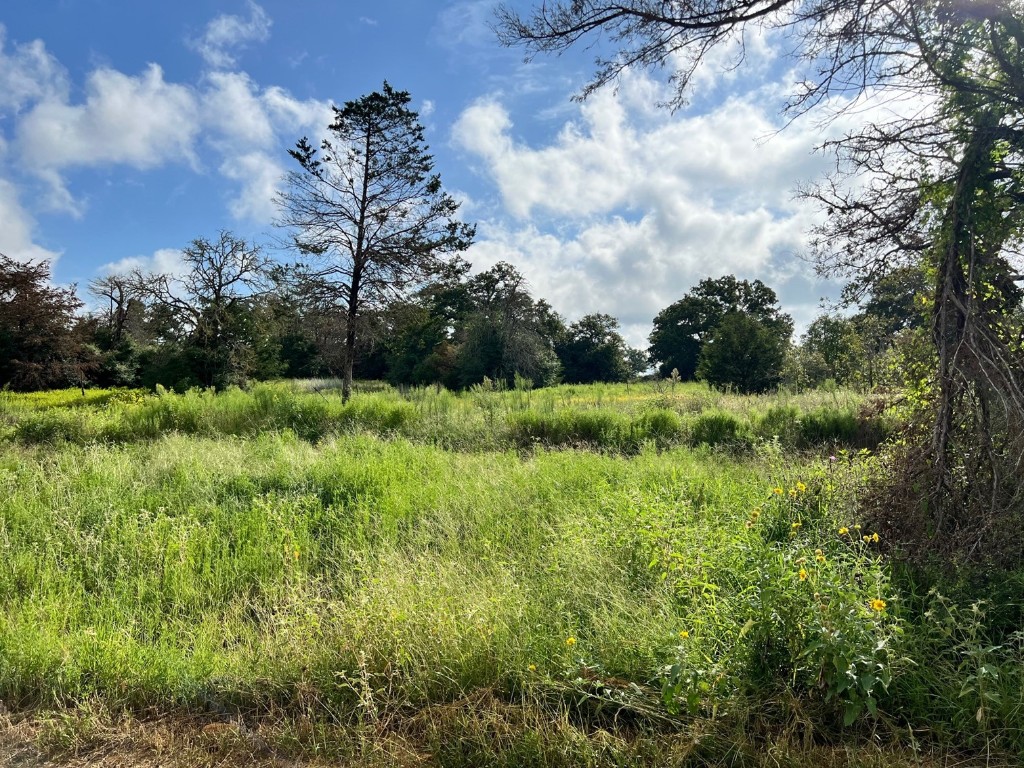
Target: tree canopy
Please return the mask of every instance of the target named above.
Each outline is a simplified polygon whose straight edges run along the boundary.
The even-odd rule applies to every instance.
[[[83,385],[87,380],[89,371],[95,365],[83,343],[76,320],[76,312],[82,305],[73,288],[61,288],[50,285],[50,263],[45,261],[33,262],[20,262],[0,253],[0,387],[8,386],[19,391]]]
[[[684,381],[696,378],[698,364],[704,345],[728,313],[735,312],[747,314],[759,320],[767,330],[787,343],[793,331],[792,318],[781,312],[775,292],[759,280],[751,282],[727,275],[720,278],[703,280],[681,299],[663,310],[654,319],[654,326],[649,338],[651,361],[658,365],[662,375],[668,375],[675,369]]]

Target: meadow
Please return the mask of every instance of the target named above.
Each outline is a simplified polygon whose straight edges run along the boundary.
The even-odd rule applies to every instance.
[[[1019,596],[1024,577],[1002,581],[1001,592],[975,578],[927,577],[902,567],[856,504],[859,495],[884,464],[876,455],[884,440],[899,440],[899,413],[846,390],[742,397],[691,384],[651,383],[501,390],[485,385],[465,393],[366,384],[344,405],[330,381],[263,384],[220,392],[70,391],[0,396],[0,695],[9,727],[28,722],[40,757],[101,752],[139,723],[183,723],[188,764],[286,758],[307,764],[479,766],[814,765],[941,765],[953,754],[965,764],[1012,764],[1024,758],[1024,673]]]

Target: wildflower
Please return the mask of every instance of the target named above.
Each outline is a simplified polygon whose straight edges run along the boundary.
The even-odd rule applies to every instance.
[[[868,543],[872,542],[871,541],[871,537],[868,535],[863,535],[862,538],[863,542]]]
[[[871,535],[871,539],[873,543],[878,543],[880,540],[879,534],[876,532]]]
[[[777,495],[782,495],[784,490],[780,487],[776,487],[774,488],[773,488],[772,492]]]
[[[751,519],[754,520],[758,519],[761,513],[761,509],[759,508],[755,508],[751,513]]]
[[[799,581],[803,581],[807,580],[808,576],[808,572],[805,568],[801,568],[798,573]]]
[[[819,552],[815,557],[815,561],[819,564],[823,564],[827,561],[824,555],[820,553],[820,549]]]
[[[689,638],[689,632],[686,630],[681,630],[678,634],[679,638],[684,640]]]
[[[789,490],[789,496],[792,498],[796,498],[798,494],[797,493],[797,489],[793,488]]]
[[[853,530],[858,531],[862,530],[861,529],[861,525],[860,524],[856,524],[853,526]]]
[[[791,530],[796,530],[802,527],[802,523],[798,521],[796,521],[791,524]]]
[[[528,667],[528,671],[532,672],[536,672],[538,667],[534,664],[530,664]]]
[[[293,556],[296,561],[299,560],[300,556],[300,551],[297,547],[295,550],[294,548]]]
[[[803,483],[801,482],[797,482],[795,487],[798,492],[804,492],[807,490],[807,486]]]
[[[849,528],[845,526],[841,526],[838,531],[839,535],[847,535],[849,532]]]
[[[566,646],[570,648],[576,645],[577,641],[575,637],[569,636],[565,642]]]
[[[886,606],[886,603],[883,599],[877,598],[870,600],[870,605],[871,609],[879,613],[885,610]]]

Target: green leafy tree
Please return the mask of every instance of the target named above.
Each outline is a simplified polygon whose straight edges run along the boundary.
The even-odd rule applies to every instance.
[[[303,137],[289,153],[300,168],[288,174],[286,189],[277,197],[281,216],[278,224],[292,230],[294,247],[304,256],[302,275],[331,290],[326,294],[340,316],[344,335],[342,367],[344,400],[350,399],[360,329],[367,330],[368,315],[407,295],[442,270],[450,256],[468,248],[474,236],[475,228],[455,220],[459,204],[443,191],[416,112],[409,109],[410,95],[385,83],[382,89],[334,109],[334,120],[328,128],[331,138],[322,140],[318,149]]]
[[[636,378],[642,376],[647,373],[651,365],[648,351],[631,347],[626,347],[626,362],[627,368],[630,378]]]
[[[628,380],[630,373],[627,357],[627,347],[620,333],[618,319],[606,314],[589,314],[568,326],[563,336],[556,344],[555,348],[562,366],[562,379],[569,383],[615,382]]]
[[[678,370],[680,379],[691,380],[696,377],[698,362],[704,345],[726,315],[732,312],[740,312],[753,316],[786,342],[792,333],[792,319],[780,310],[775,292],[759,280],[750,282],[728,275],[720,278],[703,280],[681,299],[660,312],[654,319],[654,327],[649,337],[651,361],[658,365],[661,375],[668,376],[672,370]]]
[[[32,390],[85,385],[96,367],[95,357],[83,343],[83,336],[75,313],[82,305],[73,288],[61,288],[50,285],[50,262],[19,262],[0,253],[0,386],[20,390]]]
[[[462,388],[480,382],[485,377],[511,384],[516,375],[530,379],[538,386],[554,383],[560,374],[560,365],[554,349],[555,340],[565,331],[561,319],[544,300],[535,301],[531,296],[524,276],[508,263],[500,262],[492,268],[476,275],[466,283],[471,308],[459,333],[459,344],[456,359],[455,383]]]
[[[831,314],[826,314],[814,319],[800,339],[804,351],[809,383],[814,386],[829,379],[841,385],[852,384],[864,371],[864,351],[856,320]]]
[[[133,292],[150,306],[150,321],[161,328],[153,333],[156,342],[165,346],[177,343],[177,350],[168,347],[164,351],[181,357],[195,382],[207,386],[224,386],[243,381],[252,373],[255,357],[251,323],[248,316],[253,309],[255,300],[269,290],[268,279],[271,263],[258,246],[253,245],[223,230],[216,239],[198,238],[181,251],[182,268],[179,274],[134,272],[127,278]]]
[[[760,393],[776,387],[781,380],[788,339],[779,335],[777,331],[751,314],[733,311],[727,313],[717,325],[702,349],[697,371],[697,378],[719,388],[730,387],[744,393]]]

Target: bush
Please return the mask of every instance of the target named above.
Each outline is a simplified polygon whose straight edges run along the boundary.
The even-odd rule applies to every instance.
[[[743,442],[746,436],[744,427],[736,416],[724,411],[714,410],[703,413],[696,417],[692,423],[690,441],[692,445],[705,445],[714,446],[724,444],[733,444]]]
[[[756,436],[767,440],[776,439],[784,446],[793,446],[797,444],[800,434],[800,415],[798,409],[792,406],[772,406],[760,418],[756,419],[754,430]]]

